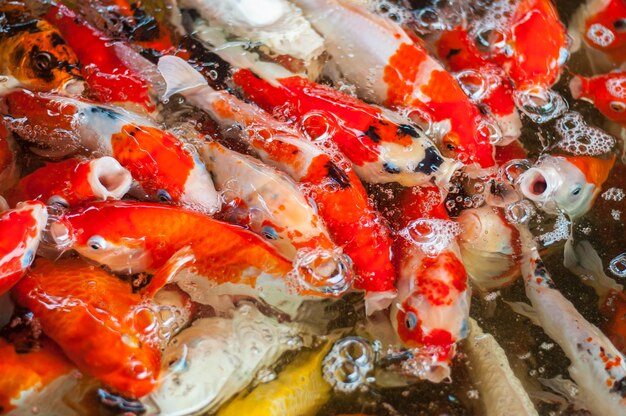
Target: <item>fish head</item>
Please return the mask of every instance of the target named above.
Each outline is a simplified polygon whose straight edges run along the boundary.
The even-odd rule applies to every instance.
[[[14,50],[9,63],[11,73],[31,89],[42,91],[60,91],[72,94],[81,94],[83,87],[83,78],[81,72],[81,66],[77,57],[58,31],[44,20],[38,22],[36,31],[30,31],[21,36],[19,45]]]
[[[539,204],[545,212],[556,214],[560,209],[572,218],[581,216],[588,212],[600,190],[602,185],[606,180],[615,161],[615,156],[605,159],[588,156],[543,156],[536,165],[520,175],[518,182],[520,190],[525,197]]]
[[[621,0],[597,0],[588,6],[588,14],[585,19],[584,26],[582,35],[586,43],[593,48],[609,54],[615,59],[624,59],[626,51],[626,4]]]
[[[606,75],[590,78],[579,76],[575,76],[570,82],[570,89],[574,98],[581,99],[592,102],[601,113],[610,120],[621,123],[626,123],[626,72],[614,72]]]
[[[133,227],[130,218],[122,212],[114,209],[114,205],[104,203],[100,204],[94,203],[62,215],[50,225],[49,233],[52,241],[61,249],[72,249],[85,258],[100,265],[107,266],[111,271],[131,274],[145,271],[149,266],[151,259],[150,254],[146,246],[146,238],[132,236]]]

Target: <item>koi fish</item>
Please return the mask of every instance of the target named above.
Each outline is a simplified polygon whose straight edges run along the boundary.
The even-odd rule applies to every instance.
[[[199,161],[196,153],[171,133],[160,129],[149,119],[121,109],[56,95],[37,94],[20,90],[3,96],[6,114],[14,119],[11,125],[23,139],[50,147],[51,152],[32,150],[45,156],[57,157],[82,152],[92,157],[112,156],[124,167],[141,186],[149,199],[181,204],[212,213],[219,208],[219,200],[211,179],[203,164]]]
[[[513,304],[515,311],[531,318],[533,322],[541,326],[544,330],[563,350],[571,362],[569,374],[579,387],[585,407],[594,414],[603,415],[622,415],[626,409],[626,359],[599,329],[587,321],[557,289],[538,255],[537,250],[533,249],[529,260],[524,267],[524,276],[526,287],[526,294],[532,304],[532,308],[524,304]]]
[[[74,52],[82,64],[82,69],[92,97],[96,100],[103,103],[133,103],[149,112],[154,110],[155,106],[150,97],[147,83],[141,76],[130,69],[118,55],[117,48],[124,46],[129,49],[129,45],[121,45],[121,41],[115,41],[101,32],[71,10],[63,5],[53,5],[46,14],[45,18],[57,27],[68,45]]]
[[[141,272],[158,273],[144,290],[147,295],[151,296],[167,283],[176,272],[189,268],[194,273],[215,284],[230,282],[247,284],[254,287],[256,279],[262,275],[282,278],[292,270],[291,263],[278,254],[273,247],[254,234],[239,227],[221,222],[201,213],[173,206],[144,202],[107,201],[85,205],[62,216],[58,222],[51,225],[52,238],[61,246],[72,248],[84,257],[103,265],[115,272],[132,274]]]
[[[33,392],[44,395],[49,391],[57,394],[54,399],[59,400],[58,389],[72,384],[71,372],[73,367],[58,346],[43,336],[40,340],[40,347],[36,350],[25,352],[17,352],[15,346],[0,337],[0,354],[3,358],[0,362],[0,411],[4,414],[10,414],[11,410],[23,406]]]
[[[570,82],[570,88],[573,98],[580,99],[593,103],[598,110],[606,117],[610,120],[626,125],[626,71],[616,71],[605,74],[592,77],[585,77],[578,75],[574,76]]]
[[[517,226],[508,221],[502,208],[485,205],[478,208],[468,209],[461,212],[456,220],[463,230],[459,238],[459,244],[463,262],[474,286],[486,291],[503,287],[513,282],[521,274],[521,264],[524,257],[527,253],[527,244],[533,239],[527,228]]]
[[[507,74],[497,65],[482,55],[475,42],[466,28],[458,25],[456,28],[442,32],[435,42],[438,57],[442,60],[449,70],[455,72],[456,78],[467,94],[495,119],[503,137],[494,144],[498,146],[506,145],[517,139],[521,133],[521,121],[513,97],[513,89]]]
[[[570,218],[580,217],[590,210],[610,172],[615,162],[615,155],[605,158],[589,156],[553,155],[543,155],[532,167],[520,175],[517,182],[521,193],[527,198],[539,204],[544,211],[555,214],[560,210],[564,211]]]
[[[468,285],[466,269],[460,259],[455,239],[458,232],[455,224],[451,222],[443,206],[439,188],[406,188],[402,193],[399,204],[398,233],[397,246],[399,274],[397,286],[399,294],[391,307],[390,317],[397,334],[406,347],[416,349],[415,357],[402,367],[405,372],[435,382],[439,382],[450,376],[450,363],[455,354],[455,343],[467,336],[471,290]]]
[[[14,288],[13,295],[17,303],[31,310],[40,323],[45,334],[57,343],[70,360],[81,370],[100,380],[104,384],[115,391],[132,398],[144,396],[154,389],[159,377],[161,355],[158,342],[158,327],[154,311],[138,294],[133,294],[129,284],[99,268],[87,264],[79,259],[71,259],[54,262],[40,258],[30,272]]]
[[[600,52],[615,63],[620,64],[624,63],[626,59],[626,4],[621,0],[587,0],[579,9],[572,20],[570,28],[570,32],[573,38],[578,40],[582,39],[586,45],[595,50]],[[580,44],[574,46],[580,48]]]
[[[424,134],[410,124],[393,120],[391,115],[380,108],[371,105],[326,86],[312,82],[303,77],[294,76],[277,80],[273,83],[263,80],[247,69],[240,69],[234,73],[233,80],[246,96],[268,112],[280,108],[281,115],[296,119],[311,138],[327,137],[350,160],[357,175],[366,182],[375,183],[397,182],[405,186],[426,185],[433,182],[443,187],[456,170],[458,164],[444,157]]]
[[[0,234],[2,238],[0,242],[0,295],[4,294],[14,286],[24,274],[34,260],[36,251],[42,235],[43,230],[47,223],[48,215],[43,203],[35,201],[19,203],[15,209],[5,211],[0,214]]]
[[[316,283],[315,289],[328,293],[339,294],[349,288],[352,280],[349,261],[344,259],[340,249],[331,241],[324,223],[306,199],[291,178],[251,157],[240,154],[215,143],[208,143],[202,147],[201,154],[205,161],[220,192],[228,202],[235,205],[234,210],[243,210],[247,218],[238,221],[263,237],[285,257],[292,260],[303,274],[307,270],[317,275],[318,279],[304,279]]]
[[[273,54],[290,56],[308,63],[320,55],[324,50],[324,40],[312,29],[310,24],[302,15],[302,11],[287,0],[265,0],[252,2],[236,0],[180,0],[180,6],[195,9],[215,27],[219,27],[237,36],[248,39],[253,42],[259,42],[271,50]]]
[[[0,193],[2,193],[13,186],[19,177],[19,167],[16,158],[16,147],[12,135],[3,123],[0,123]]]
[[[346,0],[296,0],[296,4],[302,8],[314,27],[326,39],[326,47],[345,78],[356,86],[358,95],[365,100],[388,106],[407,109],[413,118],[421,119],[424,124],[432,124],[432,135],[444,155],[457,158],[465,164],[477,163],[480,167],[487,168],[494,166],[493,149],[490,139],[495,133],[452,75],[433,59],[419,43],[414,42],[400,26],[393,22],[370,12],[360,5]]]
[[[109,156],[91,160],[71,159],[60,162],[47,164],[21,179],[16,186],[9,194],[9,202],[12,206],[20,201],[37,199],[49,204],[57,204],[67,207],[94,200],[120,199],[130,190],[132,179],[131,174],[114,159]]]
[[[0,12],[3,17],[0,27],[0,71],[5,75],[10,75],[18,79],[22,84],[30,89],[42,91],[59,90],[72,94],[80,94],[83,89],[82,79],[79,61],[72,49],[68,46],[58,30],[45,20],[40,19],[32,15],[23,3],[12,1],[0,4]]]
[[[370,307],[377,308],[389,301],[395,294],[395,273],[390,258],[391,241],[388,232],[371,206],[363,187],[352,170],[344,167],[348,162],[334,160],[289,126],[274,119],[266,112],[245,102],[226,92],[212,89],[201,75],[179,57],[165,56],[160,59],[158,66],[167,84],[166,98],[177,93],[185,97],[187,101],[213,116],[219,123],[225,135],[233,135],[232,125],[241,125],[241,130],[235,133],[239,139],[256,151],[262,161],[283,171],[301,185],[301,189],[316,203],[320,217],[324,220],[334,242],[351,258],[357,275],[354,284],[357,289],[364,289],[370,297]]]

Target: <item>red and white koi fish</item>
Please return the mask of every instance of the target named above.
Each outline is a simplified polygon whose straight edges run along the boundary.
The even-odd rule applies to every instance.
[[[247,284],[254,287],[256,279],[262,274],[281,279],[291,271],[291,263],[277,253],[275,249],[256,235],[242,228],[215,220],[201,213],[174,206],[143,202],[108,201],[99,203],[92,203],[63,215],[59,221],[51,225],[52,238],[60,245],[71,248],[86,258],[106,266],[113,271],[122,273],[159,272],[158,276],[154,276],[146,290],[147,295],[155,294],[178,270],[189,269],[205,281],[205,286],[230,282]]]
[[[300,185],[306,195],[313,200],[333,239],[352,260],[356,272],[355,287],[366,291],[370,297],[372,308],[384,308],[395,294],[395,273],[390,258],[391,241],[387,230],[372,207],[361,183],[346,161],[334,160],[289,126],[274,119],[266,112],[237,98],[229,93],[212,89],[201,75],[179,57],[166,56],[159,59],[159,69],[167,83],[166,97],[179,93],[190,103],[207,112],[217,120],[226,135],[234,133],[255,151],[264,162],[285,172]],[[242,126],[233,132],[232,125]]]
[[[520,192],[527,198],[539,204],[545,212],[556,214],[559,209],[572,218],[580,217],[590,210],[610,172],[615,162],[615,155],[605,158],[589,156],[553,155],[543,155],[534,166],[519,176],[518,181]]]
[[[82,72],[89,87],[89,95],[96,100],[103,103],[132,103],[148,112],[154,111],[155,106],[150,97],[148,84],[141,76],[128,67],[120,57],[118,52],[120,48],[130,49],[130,47],[117,40],[112,39],[92,26],[84,19],[65,6],[60,4],[51,6],[45,16],[48,21],[57,26],[68,45],[74,52],[83,66]],[[143,59],[139,54],[137,59]]]
[[[605,74],[592,77],[585,77],[577,75],[570,81],[570,88],[573,98],[580,99],[593,103],[598,110],[606,117],[610,120],[626,126],[626,71],[616,71]],[[625,21],[625,31],[626,29],[626,19]]]
[[[324,50],[324,40],[312,29],[310,24],[302,15],[302,11],[287,0],[265,0],[249,1],[227,0],[179,0],[180,5],[189,8],[194,8],[215,27],[219,27],[237,36],[245,38],[253,42],[259,42],[270,49],[273,54],[290,56],[308,63],[320,55]]]
[[[91,160],[69,159],[61,162],[49,163],[21,179],[16,186],[8,194],[9,203],[13,205],[25,200],[39,200],[47,204],[57,204],[67,207],[90,201],[113,199],[120,199],[130,190],[132,179],[131,174],[111,157],[106,156],[101,158]]]
[[[343,256],[340,249],[333,243],[323,222],[315,210],[309,203],[293,180],[281,172],[249,156],[240,154],[216,143],[208,143],[201,148],[201,155],[205,161],[219,191],[235,211],[243,211],[243,215],[234,214],[243,218],[237,221],[263,237],[285,257],[292,260],[297,268],[311,270],[312,274],[318,272],[319,280],[317,286],[309,288],[331,294],[339,294],[351,287],[351,265]],[[327,276],[322,276],[320,272],[325,272]]]
[[[534,248],[529,259],[524,268],[524,277],[526,285],[526,294],[532,304],[532,308],[524,304],[514,304],[514,310],[528,316],[546,332],[563,350],[571,362],[569,369],[570,376],[577,383],[585,407],[594,414],[603,415],[622,415],[626,410],[626,359],[599,329],[587,321],[575,308],[556,288],[537,252]]]
[[[131,285],[97,267],[90,265],[79,259],[70,259],[54,262],[40,258],[29,273],[14,287],[13,296],[18,304],[31,310],[40,323],[44,333],[57,343],[70,360],[81,370],[93,376],[115,391],[132,398],[144,396],[154,389],[159,377],[161,356],[158,335],[159,326],[153,309],[148,301],[143,301],[140,295],[133,293]]]
[[[587,0],[579,9],[574,16],[570,28],[570,34],[578,43],[574,44],[574,49],[581,48],[581,39],[591,50],[600,52],[606,60],[606,56],[613,64],[623,64],[626,60],[626,3],[622,0]],[[592,62],[593,66],[598,62]]]
[[[11,289],[25,273],[33,261],[42,235],[43,230],[47,223],[48,215],[43,203],[35,201],[19,203],[15,209],[5,211],[0,214],[0,233],[2,237],[0,241],[0,296]]]
[[[56,157],[81,152],[86,153],[91,157],[112,156],[124,167],[141,186],[149,199],[181,204],[212,213],[220,207],[218,197],[211,179],[203,164],[198,159],[196,152],[171,133],[160,129],[149,119],[121,109],[56,95],[40,94],[19,90],[3,96],[5,113],[13,119],[10,124],[25,140],[49,147],[51,152],[33,150],[43,155]]]
[[[360,5],[347,0],[296,0],[296,4],[302,8],[314,27],[325,39],[327,48],[341,72],[356,88],[360,97],[366,100],[397,108],[407,108],[412,117],[431,122],[433,135],[443,155],[457,158],[467,164],[476,163],[485,169],[494,166],[493,149],[490,138],[495,140],[493,128],[482,116],[480,112],[453,77],[397,24],[380,16],[375,15]]]
[[[468,29],[463,26],[458,26],[454,29],[441,32],[435,41],[435,45],[438,56],[450,71],[454,72],[457,80],[469,96],[494,118],[501,132],[502,138],[494,144],[498,146],[506,145],[517,139],[521,133],[521,121],[513,96],[513,88],[507,75],[502,68],[491,61],[480,52]]]
[[[532,236],[526,227],[515,225],[508,220],[502,208],[485,205],[478,208],[467,209],[461,212],[455,221],[461,226],[462,232],[459,238],[459,244],[463,262],[474,286],[485,291],[494,290],[511,284],[521,273],[521,264],[528,252],[528,245],[532,240]]]
[[[234,73],[233,80],[246,96],[268,112],[279,109],[280,115],[295,119],[311,139],[325,138],[335,144],[344,155],[350,160],[355,171],[363,181],[374,183],[397,182],[405,186],[427,185],[433,182],[440,186],[444,186],[458,167],[457,163],[441,156],[440,152],[424,134],[409,123],[399,121],[398,118],[383,109],[366,103],[332,88],[312,82],[305,78],[296,75],[271,82],[260,78],[248,69],[241,69]]]
[[[443,205],[440,191],[436,188],[406,188],[400,198],[400,212],[398,220],[399,234],[396,244],[399,268],[398,295],[391,308],[391,321],[402,343],[407,347],[416,349],[415,358],[402,365],[406,373],[438,383],[450,375],[450,363],[455,354],[455,343],[467,336],[471,292],[466,271],[458,253],[458,247],[455,240],[459,230],[457,225],[450,221]]]
[[[0,123],[0,194],[14,186],[19,177],[19,168],[16,157],[16,147],[12,135],[3,123]]]

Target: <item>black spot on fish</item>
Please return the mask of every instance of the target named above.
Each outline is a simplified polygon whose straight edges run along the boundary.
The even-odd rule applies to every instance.
[[[337,165],[332,162],[328,162],[325,166],[328,172],[328,176],[335,182],[343,189],[349,188],[350,184],[349,179],[346,173],[340,169]]]
[[[180,43],[180,47],[190,52],[191,59],[198,63],[197,68],[205,77],[212,87],[218,89],[224,89],[227,87],[226,82],[230,77],[230,72],[231,66],[216,54],[207,49],[200,41],[193,37],[189,36],[184,36]]]
[[[52,47],[56,47],[60,45],[64,45],[66,43],[64,39],[57,33],[56,32],[52,32],[49,37],[51,42]]]
[[[626,377],[622,377],[622,378],[614,383],[610,391],[610,392],[614,393],[618,393],[621,397],[626,397]]]
[[[401,172],[399,168],[395,166],[388,164],[390,163],[386,163],[383,165],[383,169],[388,173],[393,174],[398,174]]]
[[[402,124],[398,126],[398,129],[397,134],[400,135],[407,135],[411,137],[415,138],[419,137],[419,133],[417,129],[415,127],[408,124]]]
[[[450,49],[450,50],[446,56],[446,59],[448,59],[461,53],[461,49],[452,48],[454,49]]]
[[[120,115],[116,112],[110,109],[103,107],[95,106],[91,106],[90,109],[91,113],[96,114],[98,114],[109,118],[113,120],[116,120],[120,118]]]
[[[364,136],[370,138],[373,142],[378,143],[382,140],[380,136],[376,130],[374,126],[370,125],[368,129],[364,132]]]
[[[437,150],[431,146],[425,149],[425,156],[423,160],[419,163],[416,169],[416,172],[421,172],[428,175],[436,172],[443,162],[443,158],[439,154]]]
[[[102,404],[112,409],[116,413],[125,413],[123,414],[131,413],[137,415],[142,414],[146,412],[146,408],[140,401],[124,397],[120,395],[114,394],[107,391],[105,389],[99,388],[97,391],[98,398]]]

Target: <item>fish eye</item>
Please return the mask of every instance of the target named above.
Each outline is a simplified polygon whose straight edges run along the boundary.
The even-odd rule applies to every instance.
[[[35,55],[33,59],[33,63],[36,69],[40,71],[46,71],[52,69],[53,58],[51,54],[46,52],[40,52]]]
[[[626,104],[623,103],[618,101],[613,101],[609,103],[609,105],[610,109],[615,112],[620,112],[620,113],[626,110]]]
[[[278,240],[279,238],[278,234],[274,228],[269,226],[265,226],[262,230],[262,235],[266,238],[270,240]]]
[[[408,312],[405,317],[405,325],[408,330],[412,330],[416,328],[417,324],[417,317],[415,313],[413,312]]]
[[[54,205],[59,206],[65,208],[69,208],[69,203],[65,199],[60,196],[56,195],[50,197],[47,202],[47,205]]]
[[[577,185],[572,189],[571,193],[572,195],[577,196],[581,193],[582,189],[582,187],[581,185]]]
[[[157,197],[159,201],[164,202],[170,202],[172,201],[172,197],[171,196],[166,190],[162,189],[157,192]]]
[[[626,18],[620,18],[622,19],[618,19],[613,22],[613,26],[617,32],[622,32],[626,31]]]
[[[456,150],[456,146],[454,144],[450,143],[446,143],[446,147],[447,149],[452,151]]]
[[[95,236],[90,237],[87,243],[90,249],[94,250],[95,251],[102,249],[106,247],[106,240],[102,237],[98,235],[93,235]]]

